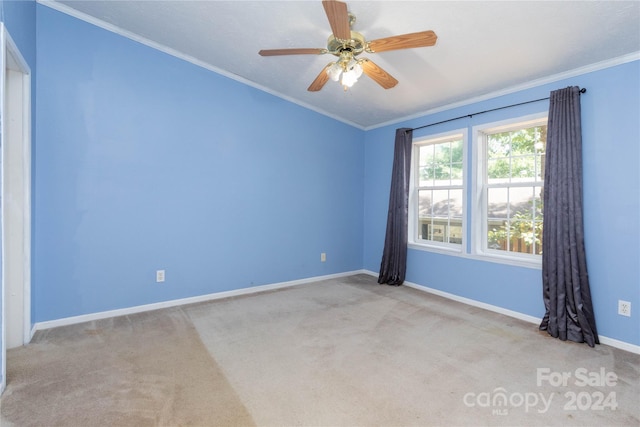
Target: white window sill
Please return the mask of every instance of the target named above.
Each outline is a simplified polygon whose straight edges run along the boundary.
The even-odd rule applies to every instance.
[[[496,263],[513,266],[542,270],[542,263],[541,259],[528,259],[505,255],[495,254],[476,254],[464,253],[461,248],[450,247],[446,246],[434,246],[418,244],[410,242],[408,244],[408,248],[411,249],[440,254],[488,262]]]
[[[430,252],[459,256],[463,255],[462,250],[464,245],[430,245],[417,243],[413,242],[408,242],[408,248],[413,249]]]

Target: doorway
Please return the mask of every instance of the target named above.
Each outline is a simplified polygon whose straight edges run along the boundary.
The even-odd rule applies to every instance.
[[[4,389],[6,382],[6,350],[26,344],[31,338],[31,146],[31,102],[30,93],[31,79],[29,67],[2,23],[0,23],[0,44],[2,51],[0,62],[0,152],[0,178],[1,182],[0,205],[2,255],[1,259],[2,285],[0,319],[2,332],[1,367],[1,380],[0,391]]]

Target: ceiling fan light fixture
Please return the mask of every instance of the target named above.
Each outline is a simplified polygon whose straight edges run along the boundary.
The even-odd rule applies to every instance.
[[[363,69],[359,61],[353,60],[353,65],[350,66],[349,70],[353,72],[355,75],[357,80],[363,73]]]
[[[353,70],[349,70],[349,71],[343,73],[341,83],[343,86],[348,88],[352,87],[355,82],[357,82],[358,77],[357,77],[355,72]]]
[[[344,65],[344,70],[342,76],[342,82],[343,87],[348,88],[352,87],[356,83],[358,79],[363,73],[363,69],[359,61],[351,57],[349,61]]]
[[[335,62],[331,66],[327,68],[327,74],[329,75],[330,79],[337,82],[340,78],[340,74],[342,73],[342,68],[339,63]]]

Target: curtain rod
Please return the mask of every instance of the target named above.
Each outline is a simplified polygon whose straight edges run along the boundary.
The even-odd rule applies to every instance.
[[[450,119],[417,127],[416,128],[408,129],[405,132],[413,131],[448,122],[458,120],[464,118],[470,118],[474,116],[486,113],[504,109],[523,105],[537,102],[549,99],[551,97],[546,97],[538,99],[535,100],[527,101],[510,105],[487,110],[470,114],[465,115]],[[579,92],[581,94],[587,92],[586,88],[581,88]]]

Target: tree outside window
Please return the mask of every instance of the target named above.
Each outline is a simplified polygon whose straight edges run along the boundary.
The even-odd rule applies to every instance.
[[[488,249],[531,254],[542,254],[542,238],[544,159],[546,144],[547,125],[541,125],[496,133],[486,134],[487,245]]]

